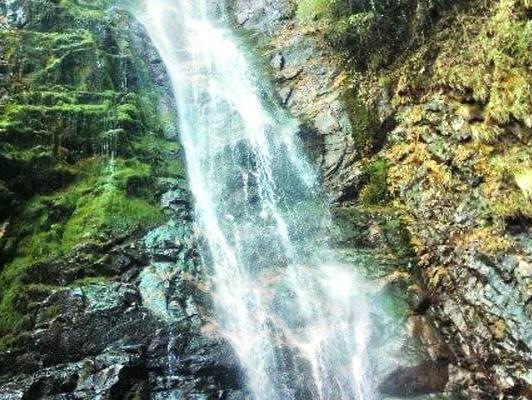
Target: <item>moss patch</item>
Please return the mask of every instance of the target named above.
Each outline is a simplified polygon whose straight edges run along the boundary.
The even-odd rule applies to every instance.
[[[364,205],[384,205],[388,202],[387,175],[388,166],[386,161],[381,159],[371,162],[366,166],[365,171],[368,176],[368,183],[361,189],[360,196],[360,202]]]
[[[0,299],[2,320],[0,327],[13,328],[27,310],[20,305],[21,287],[20,280],[28,268],[37,263],[68,255],[78,245],[92,241],[104,241],[161,223],[163,217],[151,194],[151,169],[149,165],[134,161],[116,160],[112,162],[104,159],[95,158],[77,165],[85,176],[64,190],[48,195],[34,197],[26,206],[17,219],[12,236],[19,238],[13,261],[7,264],[0,274]]]
[[[118,2],[103,0],[30,0],[22,4],[30,19],[23,28],[13,28],[3,24],[0,30],[1,72],[9,77],[9,85],[0,82],[0,211],[0,336],[26,329],[32,314],[32,303],[41,297],[34,283],[50,281],[39,277],[57,267],[68,269],[68,259],[81,268],[87,263],[87,275],[77,270],[65,281],[95,279],[101,271],[90,261],[101,256],[97,249],[118,238],[133,236],[161,222],[164,217],[159,209],[155,181],[160,177],[170,178],[184,175],[179,145],[164,138],[164,133],[173,129],[172,112],[162,117],[159,108],[161,94],[155,87],[136,42],[130,38],[131,20],[125,12],[111,6]],[[57,270],[59,277],[70,272]]]
[[[357,1],[335,0],[330,1],[316,0],[297,0],[297,14],[301,22],[305,25],[324,32],[324,36],[330,44],[344,51],[348,56],[350,61],[360,69],[379,68],[390,64],[405,49],[416,46],[449,5],[449,0],[366,1]]]

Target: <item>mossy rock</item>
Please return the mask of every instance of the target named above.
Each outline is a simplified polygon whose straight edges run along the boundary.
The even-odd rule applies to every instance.
[[[373,249],[378,248],[383,254],[387,254],[399,261],[407,263],[415,255],[413,249],[411,242],[411,237],[403,217],[401,213],[391,207],[385,207],[375,206],[371,207],[359,206],[351,206],[342,208],[334,209],[333,213],[335,224],[338,230],[338,238],[342,242],[361,249]]]
[[[381,68],[391,64],[405,50],[418,45],[426,34],[449,8],[450,0],[381,0],[375,1],[365,0],[357,1],[335,0],[330,1],[318,0],[298,0],[298,17],[303,24],[318,27],[325,30],[325,38],[335,47],[345,52],[351,62],[360,70]],[[460,1],[454,6],[460,6],[466,1]]]
[[[2,324],[15,328],[16,322],[27,310],[19,305],[15,292],[19,284],[35,282],[37,277],[43,274],[54,275],[47,266],[54,265],[54,261],[66,256],[82,243],[107,241],[111,238],[129,234],[139,229],[146,230],[162,222],[162,213],[151,194],[150,187],[153,183],[150,166],[134,161],[116,160],[110,163],[104,159],[94,159],[89,163],[85,162],[78,166],[84,176],[61,192],[35,197],[27,203],[13,225],[10,235],[19,238],[13,258],[0,273],[0,298],[6,314],[6,321]],[[42,266],[46,267],[43,271],[37,272]],[[103,271],[94,271],[97,275]],[[10,313],[9,307],[13,307]]]
[[[51,0],[29,0],[20,3],[0,4],[0,15],[6,15],[7,7],[19,6],[26,20],[23,26],[8,22],[0,27],[1,74],[9,77],[9,82],[0,81],[0,230],[0,336],[28,328],[34,301],[40,301],[50,288],[77,280],[92,279],[119,273],[94,259],[103,256],[100,246],[120,238],[134,238],[166,220],[158,203],[159,188],[156,179],[184,176],[180,145],[163,137],[176,115],[159,115],[162,89],[156,88],[141,52],[145,51],[135,38],[130,37],[131,19],[122,11],[109,8],[115,1]],[[43,291],[36,290],[36,283]],[[4,216],[10,219],[4,224]]]
[[[387,174],[388,166],[386,160],[382,159],[377,159],[364,166],[363,172],[366,176],[367,182],[361,190],[359,197],[360,203],[363,205],[370,206],[374,205],[381,206],[386,205],[389,200],[389,194],[387,184]]]
[[[33,306],[42,301],[51,294],[53,288],[42,285],[19,285],[17,284],[10,287],[7,291],[3,292],[0,302],[0,336],[6,335],[12,332],[19,332],[25,329],[24,324],[28,321],[25,318],[30,312]],[[0,279],[0,285],[3,285]]]

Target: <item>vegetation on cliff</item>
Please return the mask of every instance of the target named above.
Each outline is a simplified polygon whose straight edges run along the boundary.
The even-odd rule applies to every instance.
[[[532,219],[531,175],[532,167],[532,2],[525,0],[474,1],[343,1],[298,0],[298,18],[307,31],[318,35],[343,55],[345,71],[341,81],[361,155],[353,167],[361,170],[364,176],[356,198],[358,210],[372,210],[367,206],[382,204],[395,211],[410,234],[410,243],[417,257],[417,274],[433,305],[431,311],[454,351],[461,369],[482,374],[482,378],[470,378],[467,396],[525,396],[530,394],[532,383],[526,372],[530,349],[525,333],[530,325],[530,298],[532,290],[528,260],[530,256],[530,223]],[[457,393],[467,393],[461,384],[457,384]],[[495,372],[492,365],[495,356],[499,365]],[[368,121],[368,113],[375,116],[376,121]],[[511,349],[516,341],[521,347]]]
[[[32,302],[40,300],[54,288],[35,283],[32,275],[37,267],[77,253],[90,243],[105,243],[160,223],[163,216],[156,202],[157,176],[181,176],[183,172],[177,142],[165,139],[165,133],[174,128],[160,118],[159,105],[161,94],[149,79],[146,65],[133,61],[145,49],[137,48],[132,33],[128,34],[130,21],[121,10],[109,10],[105,1],[91,2],[38,0],[22,3],[1,4],[0,9],[0,218],[0,305],[0,337],[23,327],[23,317],[28,314]],[[102,270],[80,272],[73,279],[107,274]],[[10,7],[24,10],[19,15]]]

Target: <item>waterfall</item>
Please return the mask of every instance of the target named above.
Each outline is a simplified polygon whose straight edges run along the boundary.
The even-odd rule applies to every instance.
[[[372,373],[367,355],[370,332],[369,310],[364,295],[364,283],[357,276],[352,265],[342,265],[327,244],[331,223],[326,201],[320,192],[319,177],[302,150],[298,137],[298,122],[268,99],[268,91],[244,46],[232,31],[226,11],[213,0],[146,0],[139,18],[147,30],[169,73],[176,101],[182,145],[185,151],[190,188],[194,196],[197,226],[205,243],[204,256],[211,272],[216,318],[222,332],[231,343],[241,363],[248,389],[255,400],[319,399],[323,400],[374,399]]]

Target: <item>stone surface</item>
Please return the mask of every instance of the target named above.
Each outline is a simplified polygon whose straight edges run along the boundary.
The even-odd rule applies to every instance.
[[[379,315],[379,330],[393,336],[404,328],[409,336],[393,340],[373,339],[384,350],[404,346],[406,356],[375,371],[381,392],[394,397],[423,395],[475,399],[523,399],[532,397],[532,251],[529,198],[512,173],[530,163],[530,109],[522,92],[527,43],[512,43],[522,29],[508,30],[508,21],[527,24],[531,8],[521,1],[460,1],[449,11],[439,2],[409,1],[411,27],[393,26],[412,35],[430,20],[430,28],[397,47],[408,52],[385,56],[389,63],[361,66],[345,62],[344,51],[325,39],[322,27],[314,30],[300,24],[294,0],[232,0],[235,24],[264,56],[274,80],[279,103],[301,120],[299,136],[321,168],[325,190],[337,207],[338,240],[347,261],[359,266],[374,283],[376,299],[393,298],[384,305],[406,322],[404,327]],[[0,104],[2,143],[11,146],[0,151],[0,237],[2,265],[13,258],[29,232],[13,235],[21,221],[12,216],[28,208],[35,191],[42,196],[40,207],[51,212],[28,213],[45,233],[55,233],[75,211],[70,205],[48,196],[79,185],[87,169],[81,162],[100,156],[142,160],[145,165],[132,173],[131,163],[114,165],[128,179],[116,181],[122,192],[159,210],[164,219],[151,226],[128,227],[124,232],[90,230],[92,221],[86,222],[87,235],[65,254],[32,261],[16,279],[20,293],[12,300],[20,310],[15,331],[0,341],[0,399],[159,399],[176,398],[248,400],[234,354],[218,332],[208,311],[212,308],[190,221],[190,200],[182,174],[176,127],[172,122],[174,106],[164,65],[138,25],[122,12],[113,13],[120,21],[98,14],[99,1],[84,15],[85,2],[56,2],[48,0],[7,0],[0,4],[0,50],[11,57],[0,58]],[[143,82],[152,82],[158,91],[155,109],[165,115],[166,123],[147,124],[159,133],[145,132],[132,95],[142,92]],[[106,126],[107,108],[92,115],[93,107],[112,103],[113,119],[120,115],[120,126]],[[67,45],[54,47],[55,31],[75,24],[74,36],[61,36]],[[366,59],[387,47],[358,46],[356,58]],[[42,85],[36,93],[25,93],[29,80]],[[62,61],[46,68],[54,56]],[[41,95],[49,90],[52,84],[58,93]],[[102,20],[95,24],[93,10]],[[64,5],[75,7],[65,14]],[[502,43],[493,42],[501,33]]]
[[[236,1],[234,5],[239,26],[249,32],[259,45],[267,44],[270,50],[266,55],[270,60],[277,83],[276,88],[282,104],[303,121],[308,123],[304,140],[321,167],[327,192],[336,198],[341,197],[348,183],[356,180],[356,171],[350,171],[353,161],[359,156],[351,132],[351,124],[347,110],[341,99],[343,94],[338,85],[338,81],[342,80],[341,61],[330,48],[316,38],[305,34],[299,26],[295,17],[295,2],[288,0],[277,0],[269,4],[259,1]]]
[[[414,365],[399,367],[381,387],[394,394],[419,393],[429,386],[448,395],[474,399],[522,399],[531,397],[530,367],[532,361],[529,335],[531,318],[530,253],[530,198],[516,187],[515,171],[530,167],[530,157],[525,155],[530,145],[530,97],[520,96],[506,77],[510,72],[517,82],[530,81],[529,58],[507,42],[497,42],[496,31],[517,43],[525,40],[530,7],[517,1],[483,3],[479,1],[458,2],[453,11],[440,2],[408,1],[416,11],[411,21],[407,10],[401,23],[389,22],[399,32],[408,32],[394,55],[381,53],[390,43],[372,45],[372,35],[367,35],[365,46],[335,47],[327,37],[333,21],[317,17],[305,26],[296,14],[273,14],[261,20],[266,8],[261,1],[236,2],[239,27],[248,33],[269,60],[281,103],[309,127],[303,139],[321,166],[325,190],[339,206],[335,214],[345,244],[372,249],[398,258],[397,271],[410,276],[411,284],[403,287],[413,315],[408,318],[407,329],[436,364],[434,371],[447,370],[449,379],[437,372],[434,386],[419,375],[424,368]],[[521,55],[517,62],[491,56],[503,47]],[[387,65],[357,65],[357,61],[375,56],[387,59]],[[290,9],[298,2],[285,0],[279,9]],[[375,266],[370,276],[390,274]],[[386,7],[391,3],[371,2],[375,8]],[[384,12],[381,29],[388,33]],[[381,169],[371,167],[381,161],[386,166]],[[434,364],[425,364],[431,372]],[[407,42],[410,50],[402,52]],[[347,50],[351,59],[343,58]]]
[[[183,176],[181,155],[172,118],[174,106],[164,67],[142,29],[129,14],[115,8],[110,16],[104,16],[105,3],[91,5],[34,0],[29,1],[10,1],[0,4],[0,43],[10,35],[22,51],[28,51],[19,35],[58,38],[67,27],[85,29],[83,38],[90,37],[92,58],[79,56],[78,64],[90,71],[94,64],[116,62],[110,66],[113,82],[91,81],[92,87],[58,88],[60,101],[82,101],[81,110],[88,109],[112,88],[121,102],[117,109],[126,105],[124,124],[120,129],[109,129],[96,120],[94,127],[63,125],[73,139],[63,148],[68,159],[59,161],[73,170],[82,162],[81,175],[46,191],[52,196],[42,199],[45,205],[44,224],[35,226],[36,231],[64,230],[69,220],[80,208],[69,209],[67,193],[75,193],[78,204],[84,202],[83,192],[89,197],[107,190],[124,199],[128,213],[143,212],[145,208],[158,210],[149,222],[130,225],[120,218],[113,219],[115,225],[94,229],[94,215],[116,203],[104,203],[89,212],[89,219],[79,221],[80,239],[71,249],[58,251],[24,264],[13,284],[24,292],[11,303],[2,299],[2,321],[23,308],[20,320],[0,342],[0,399],[166,399],[173,395],[185,399],[237,398],[241,392],[241,374],[230,345],[218,334],[209,312],[212,306],[198,258],[196,239],[192,231],[190,197]],[[1,260],[11,261],[27,238],[15,235],[16,224],[1,214]],[[33,206],[32,199],[23,197],[18,186],[15,194],[0,183],[0,197],[17,204],[11,218]],[[129,101],[138,95],[155,100],[153,117],[145,119],[131,109]],[[95,133],[102,131],[106,141],[102,147],[96,145],[85,153],[76,138],[92,134],[92,127]],[[83,188],[85,175],[93,158],[102,158],[106,167],[95,173],[91,186]],[[0,107],[13,100],[14,81],[2,81]],[[54,76],[57,86],[72,84],[83,71],[73,70],[66,75]],[[10,64],[0,69],[14,79],[18,64]],[[20,63],[35,62],[32,78],[39,73],[40,65],[28,55]],[[49,87],[34,86],[37,98],[44,97]],[[66,58],[70,52],[68,45],[79,38],[64,36]],[[53,120],[42,120],[43,130],[52,128]],[[38,143],[37,150],[45,152],[48,142]],[[80,27],[75,21],[77,12],[86,26]],[[164,124],[157,120],[156,110],[167,120]],[[32,141],[40,137],[31,124]],[[2,283],[8,272],[1,265]],[[56,189],[69,191],[56,198]],[[114,152],[112,145],[130,150]],[[126,136],[129,144],[115,142]],[[7,50],[0,45],[3,60]],[[41,194],[32,187],[34,197]],[[48,11],[57,13],[48,19]],[[49,165],[38,166],[43,172]],[[145,164],[138,167],[138,158]],[[98,53],[104,47],[107,54]]]

